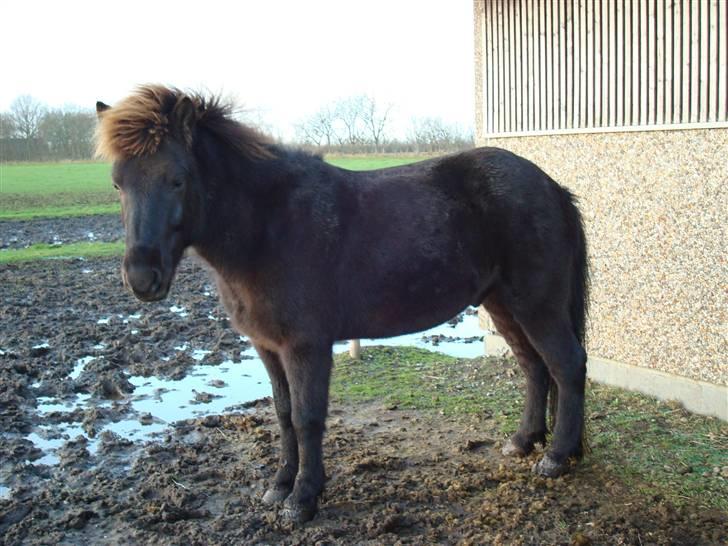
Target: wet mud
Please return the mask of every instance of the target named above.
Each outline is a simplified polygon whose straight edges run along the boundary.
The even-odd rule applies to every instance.
[[[96,215],[62,218],[23,220],[5,220],[0,222],[0,249],[17,249],[40,243],[51,244],[65,244],[79,242],[88,242],[101,241],[110,242],[124,239],[123,229],[119,214],[111,215]]]

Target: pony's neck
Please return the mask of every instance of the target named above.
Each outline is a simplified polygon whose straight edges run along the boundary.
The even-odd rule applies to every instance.
[[[242,268],[253,267],[259,246],[262,244],[265,228],[264,223],[265,219],[259,204],[260,189],[265,183],[262,163],[269,160],[250,160],[220,146],[213,146],[201,151],[205,158],[198,161],[202,183],[202,225],[193,243],[195,250],[219,272],[235,273]]]
[[[264,159],[252,159],[221,143],[209,134],[198,142],[195,153],[202,180],[203,208],[201,234],[191,246],[220,273],[235,276],[256,270],[277,243],[268,237],[269,227],[286,223],[287,202],[306,184],[312,173],[319,173],[320,183],[315,193],[326,192],[337,177],[335,168],[323,162],[320,157],[271,144],[266,145],[272,156]]]

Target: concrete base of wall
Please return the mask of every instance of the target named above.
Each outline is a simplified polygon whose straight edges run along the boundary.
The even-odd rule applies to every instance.
[[[679,402],[688,410],[698,414],[717,417],[728,422],[728,387],[699,381],[655,370],[591,356],[587,363],[587,376],[597,382],[647,394],[662,400],[673,400]],[[510,352],[509,348],[502,336],[486,332],[484,336],[485,355],[501,356]]]

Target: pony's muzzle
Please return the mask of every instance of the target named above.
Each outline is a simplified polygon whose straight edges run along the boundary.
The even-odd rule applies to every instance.
[[[123,278],[125,283],[131,290],[137,298],[143,301],[155,301],[163,299],[168,291],[164,285],[162,272],[155,260],[150,260],[150,251],[136,248],[131,251],[124,260],[123,271]]]
[[[155,299],[161,285],[161,273],[157,268],[135,265],[126,268],[126,276],[129,286],[137,297],[144,300]]]

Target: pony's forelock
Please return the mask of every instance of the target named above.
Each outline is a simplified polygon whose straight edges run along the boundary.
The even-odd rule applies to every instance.
[[[236,109],[234,105],[214,95],[208,97],[194,93],[186,93],[176,88],[159,85],[145,85],[139,87],[136,91],[112,107],[99,112],[99,119],[95,135],[95,155],[99,158],[112,161],[153,154],[157,151],[165,138],[178,136],[173,133],[182,129],[180,123],[193,123],[207,128],[225,143],[247,157],[254,159],[269,157],[269,139],[253,128],[245,126],[231,118]],[[176,119],[178,104],[189,99],[195,112],[191,119]],[[183,140],[187,140],[189,126],[184,132]],[[192,142],[183,142],[188,146]]]

